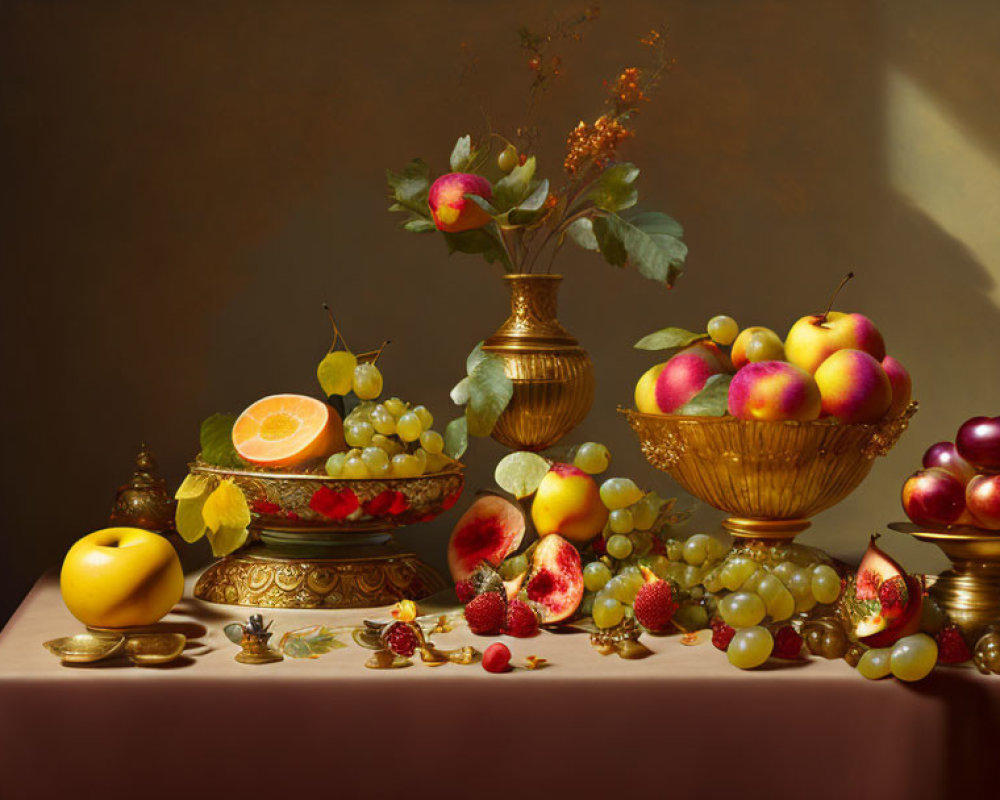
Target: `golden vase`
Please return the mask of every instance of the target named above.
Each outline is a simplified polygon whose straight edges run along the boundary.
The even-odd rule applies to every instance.
[[[504,276],[511,290],[511,314],[501,327],[484,342],[483,350],[494,353],[504,358],[506,375],[513,381],[513,397],[493,430],[492,437],[505,446],[515,449],[537,451],[555,444],[585,418],[591,407],[594,395],[594,374],[592,361],[587,353],[557,319],[557,293],[563,276],[544,274],[512,274]]]

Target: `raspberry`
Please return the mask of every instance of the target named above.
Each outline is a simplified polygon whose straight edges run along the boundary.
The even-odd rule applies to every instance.
[[[649,631],[661,631],[668,627],[679,604],[674,602],[672,588],[668,582],[659,580],[644,584],[634,598],[633,609],[636,620]]]
[[[509,635],[520,638],[526,638],[535,635],[538,630],[538,620],[534,611],[525,603],[515,599],[508,605],[504,632]]]
[[[462,605],[466,605],[472,600],[475,595],[475,590],[471,579],[467,578],[455,584],[455,590],[459,601]]]
[[[722,651],[726,651],[735,633],[735,629],[727,624],[720,618],[713,618],[710,623],[713,632],[712,641],[713,645],[718,649]]]
[[[947,664],[954,664],[966,662],[972,658],[972,654],[958,628],[953,625],[948,625],[939,632],[936,637],[938,645],[938,663]]]
[[[504,643],[497,642],[489,646],[485,651],[482,658],[482,665],[485,670],[492,673],[500,673],[508,671],[510,668],[509,664],[511,657],[511,652]]]
[[[417,635],[410,624],[402,622],[393,623],[384,637],[385,646],[393,653],[398,656],[410,657],[414,654],[419,643]]]
[[[878,598],[884,616],[894,617],[899,615],[903,610],[908,600],[908,593],[905,581],[902,577],[896,576],[882,583],[878,590]]]
[[[591,546],[595,554],[599,557],[606,554],[606,541],[601,535],[592,539]]]
[[[801,650],[803,642],[802,638],[791,625],[785,625],[777,630],[774,634],[774,648],[772,654],[774,657],[784,659],[799,659],[801,656]]]
[[[496,592],[487,592],[473,598],[465,607],[465,618],[472,633],[479,635],[495,635],[500,633],[506,620],[506,601]]]

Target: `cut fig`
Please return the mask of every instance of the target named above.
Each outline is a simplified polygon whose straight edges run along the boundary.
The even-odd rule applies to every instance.
[[[448,560],[450,573],[456,583],[469,577],[483,561],[495,567],[520,546],[526,527],[525,516],[520,507],[514,503],[496,495],[489,494],[478,498],[462,516],[453,530],[448,547]]]
[[[539,541],[533,552],[531,570],[523,589],[529,600],[534,603],[542,624],[556,623],[571,617],[578,609],[584,593],[583,574],[579,552],[571,543],[557,534],[549,534]]]
[[[866,644],[877,647],[886,646],[918,629],[922,604],[922,592],[920,582],[905,572],[902,567],[875,544],[876,540],[873,536],[855,576],[853,590],[845,597],[855,636]]]

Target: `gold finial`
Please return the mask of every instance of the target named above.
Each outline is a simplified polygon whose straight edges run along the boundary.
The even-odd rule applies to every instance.
[[[164,481],[160,476],[155,458],[144,441],[136,457],[134,470],[129,482],[119,488],[111,511],[110,520],[113,524],[142,528],[160,533],[168,533],[174,530],[175,503]]]

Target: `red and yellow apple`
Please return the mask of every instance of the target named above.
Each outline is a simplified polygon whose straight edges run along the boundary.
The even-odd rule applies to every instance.
[[[731,358],[734,368],[739,369],[749,363],[754,363],[766,361],[785,361],[785,353],[784,346],[779,336],[771,329],[760,326],[752,326],[741,331],[734,342],[731,351]]]
[[[861,314],[831,311],[824,315],[813,315],[801,318],[792,327],[786,337],[784,347],[787,360],[812,374],[835,352],[847,349],[865,352],[879,362],[886,356],[884,341],[881,334],[872,321]]]
[[[435,225],[441,231],[455,233],[483,227],[491,221],[490,215],[475,202],[466,197],[467,194],[477,195],[489,201],[492,197],[492,189],[489,181],[482,177],[471,173],[448,173],[436,179],[429,189],[428,202]]]
[[[966,488],[966,505],[968,510],[974,518],[972,524],[991,530],[1000,530],[1000,474],[990,474],[988,475],[977,475],[970,480]]]
[[[851,349],[840,349],[828,357],[815,371],[814,375],[822,400],[823,413],[836,417],[839,422],[847,424],[876,422],[885,416],[893,400],[892,387],[888,377],[878,361],[867,352]]]
[[[694,397],[703,389],[708,378],[728,371],[727,360],[715,345],[699,343],[683,350],[667,361],[658,374],[653,392],[654,400],[659,413],[664,414],[674,413]]]
[[[63,600],[71,613],[85,625],[103,628],[126,628],[152,625],[169,612],[182,596],[184,581],[181,565],[173,546],[160,535],[139,528],[115,527],[96,531],[78,540],[69,550],[62,565],[60,583]]]
[[[663,362],[648,369],[640,378],[636,385],[634,393],[635,404],[638,411],[642,413],[653,414],[661,413],[656,401],[655,393],[657,380],[667,362]]]
[[[584,543],[589,541],[602,531],[610,514],[601,499],[598,487],[590,475],[573,465],[556,462],[542,479],[535,494],[531,509],[532,520],[540,537],[558,534],[573,542]]]
[[[899,417],[909,404],[912,394],[912,379],[908,372],[898,360],[890,356],[886,356],[880,363],[889,380],[892,396],[891,403],[887,413],[891,417]]]
[[[807,421],[816,419],[820,415],[821,401],[820,392],[816,382],[810,374],[788,362],[776,361],[764,361],[745,365],[737,372],[730,385],[728,397],[728,410],[731,415],[741,419],[770,421],[791,420]]]
[[[915,473],[905,482],[902,491],[902,505],[907,516],[916,524],[927,526],[944,526],[961,523],[966,507],[966,485],[951,473],[940,467],[933,467]]]

